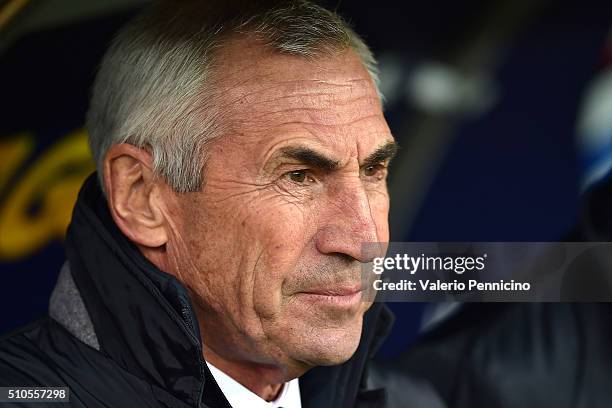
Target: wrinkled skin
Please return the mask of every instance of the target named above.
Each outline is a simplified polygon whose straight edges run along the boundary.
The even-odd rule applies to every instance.
[[[243,40],[229,45],[219,54],[217,84],[223,91],[219,102],[231,127],[228,133],[210,143],[202,191],[176,195],[170,208],[166,266],[189,288],[202,331],[205,358],[260,395],[266,395],[267,387],[299,376],[313,366],[339,364],[350,358],[359,344],[364,312],[372,305],[361,301],[359,291],[361,263],[369,261],[361,255],[361,243],[388,241],[388,221],[389,199],[386,186],[387,159],[365,166],[365,158],[393,140],[382,113],[380,101],[372,81],[356,54],[351,49],[334,56],[325,55],[313,60],[277,54]],[[287,152],[308,148],[331,160],[336,166],[317,165]]]

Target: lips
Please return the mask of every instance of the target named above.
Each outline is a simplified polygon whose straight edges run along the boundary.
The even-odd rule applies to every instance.
[[[363,290],[362,283],[356,283],[358,284],[353,284],[337,286],[331,286],[316,288],[300,291],[300,293],[313,295],[324,296],[335,296],[339,297],[346,296],[352,296],[357,294]]]

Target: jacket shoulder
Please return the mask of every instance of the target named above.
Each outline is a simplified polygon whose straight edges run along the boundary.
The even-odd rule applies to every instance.
[[[50,330],[51,318],[44,318],[0,337],[0,386],[31,386],[40,385],[59,386],[63,384],[53,363],[49,356],[41,350],[39,342],[43,332]]]
[[[68,387],[70,395],[70,407],[121,407],[125,406],[154,407],[166,406],[158,402],[156,395],[166,393],[161,390],[154,395],[152,386],[145,381],[129,373],[112,361],[106,354],[87,345],[75,337],[50,316],[0,337],[0,386],[28,387],[32,386],[47,387]],[[172,406],[182,407],[181,403],[173,403]]]

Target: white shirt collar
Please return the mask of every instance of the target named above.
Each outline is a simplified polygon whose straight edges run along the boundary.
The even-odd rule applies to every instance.
[[[233,408],[301,408],[301,403],[298,377],[284,384],[282,389],[276,400],[268,402],[263,399],[211,364],[207,360],[207,364],[215,380],[228,401]]]

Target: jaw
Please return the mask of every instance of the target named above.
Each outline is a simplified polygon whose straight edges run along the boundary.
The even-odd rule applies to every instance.
[[[286,311],[286,319],[272,323],[268,327],[264,326],[269,339],[277,345],[279,350],[283,350],[287,358],[286,363],[294,369],[304,370],[317,366],[327,366],[340,364],[350,359],[360,343],[364,313],[372,304],[368,302],[359,302],[354,311],[341,313],[333,313],[329,310],[321,310],[297,307]]]

